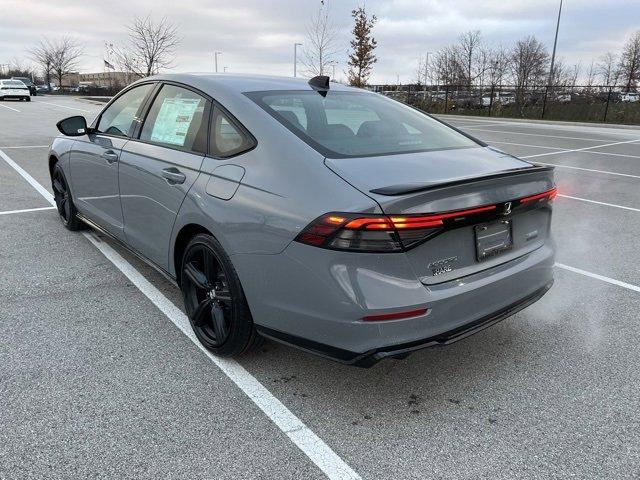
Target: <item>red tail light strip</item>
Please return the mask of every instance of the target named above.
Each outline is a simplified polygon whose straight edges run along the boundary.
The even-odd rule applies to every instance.
[[[557,187],[552,189],[532,196],[526,197],[519,199],[519,203],[525,203],[534,201],[547,198],[549,200],[553,200],[557,195]]]
[[[437,227],[443,225],[442,220],[450,218],[456,218],[489,211],[497,209],[496,205],[490,205],[488,206],[431,215],[399,217],[394,216],[388,217],[383,217],[357,218],[348,222],[343,228],[353,230],[391,230],[395,228],[399,230],[408,229],[417,229]]]

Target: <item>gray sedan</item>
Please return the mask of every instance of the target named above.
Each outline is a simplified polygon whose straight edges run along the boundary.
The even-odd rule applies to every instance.
[[[556,193],[552,168],[529,163],[494,149],[421,112],[377,94],[329,82],[327,76],[306,80],[278,77],[193,74],[155,76],[135,83],[113,98],[89,126],[83,117],[71,117],[57,123],[62,135],[53,140],[48,159],[57,206],[63,224],[72,231],[89,226],[108,235],[173,280],[182,291],[187,312],[198,339],[213,353],[224,356],[238,356],[268,337],[345,363],[368,366],[385,357],[403,358],[416,349],[451,343],[505,318],[539,299],[551,287],[555,248],[550,235],[551,206]]]

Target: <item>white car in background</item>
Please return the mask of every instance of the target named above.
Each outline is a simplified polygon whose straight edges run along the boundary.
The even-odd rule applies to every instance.
[[[22,100],[31,101],[31,94],[29,89],[22,81],[10,79],[8,80],[0,80],[0,101],[10,98],[17,98],[18,100]]]
[[[626,93],[622,93],[621,97],[621,101],[624,102],[636,102],[640,100],[640,94],[635,92],[628,92]]]

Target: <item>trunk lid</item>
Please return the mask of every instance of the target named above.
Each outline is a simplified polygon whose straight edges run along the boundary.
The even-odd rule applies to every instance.
[[[390,215],[429,214],[469,209],[496,204],[496,210],[486,215],[470,216],[457,227],[445,230],[406,252],[418,278],[425,284],[436,284],[460,278],[504,263],[526,254],[542,246],[549,237],[551,210],[549,201],[531,202],[520,205],[519,199],[550,190],[554,187],[553,168],[534,165],[489,147],[450,150],[361,158],[325,159],[325,165],[353,186],[377,201],[383,213]],[[492,248],[492,239],[508,241],[509,247],[494,255],[482,256],[481,251]]]

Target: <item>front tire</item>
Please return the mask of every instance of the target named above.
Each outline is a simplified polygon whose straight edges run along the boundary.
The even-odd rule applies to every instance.
[[[260,343],[243,290],[236,272],[228,256],[220,244],[213,236],[206,234],[199,234],[191,239],[184,252],[181,264],[180,283],[186,310],[195,334],[201,343],[209,350],[218,356],[231,357],[238,356]]]
[[[63,171],[59,164],[55,163],[52,174],[52,186],[54,193],[54,197],[59,216],[63,224],[68,230],[75,231],[83,229],[84,225],[77,217],[77,211],[73,201],[67,181]]]

